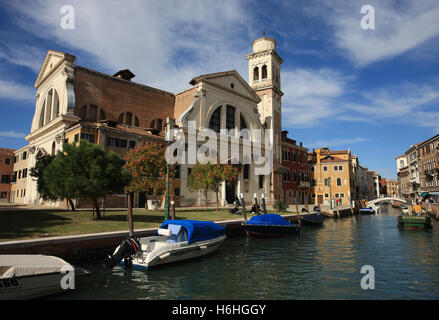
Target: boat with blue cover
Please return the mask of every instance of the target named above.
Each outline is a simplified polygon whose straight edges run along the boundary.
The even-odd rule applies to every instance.
[[[291,223],[279,215],[270,213],[271,214],[266,214],[254,216],[250,219],[243,223],[243,227],[249,235],[254,236],[264,237],[281,236],[290,235],[299,233],[300,227],[297,225]]]
[[[110,268],[119,263],[129,267],[144,269],[153,266],[190,259],[205,255],[214,251],[219,248],[226,238],[225,228],[211,221],[183,220],[167,220],[159,227],[154,236],[146,237],[138,239],[128,239],[118,247],[116,249],[112,256],[107,259],[106,263]]]
[[[300,217],[300,221],[305,225],[323,225],[325,218],[321,213],[317,212],[318,213],[312,213],[301,216]]]

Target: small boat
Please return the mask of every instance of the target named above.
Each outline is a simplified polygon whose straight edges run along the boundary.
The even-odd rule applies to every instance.
[[[406,214],[402,214],[398,216],[398,227],[406,229],[419,229],[417,230],[431,229],[432,227],[431,218],[430,216],[425,214],[416,216],[417,215]]]
[[[205,255],[214,251],[226,240],[225,228],[211,221],[181,220],[166,220],[158,229],[154,236],[137,239],[130,238],[126,240],[106,259],[105,264],[109,267],[113,267],[119,263],[126,266],[144,270],[149,267],[174,262],[190,259]]]
[[[300,216],[300,221],[305,225],[323,225],[325,218],[321,213],[312,213],[302,216]]]
[[[375,214],[377,213],[376,210],[372,209],[374,208],[368,207],[366,208],[362,208],[359,210],[361,214]]]
[[[62,292],[68,289],[74,289],[76,277],[78,275],[88,274],[89,272],[85,270],[71,265],[62,259],[53,256],[37,255],[0,255],[0,300],[17,300],[37,298]]]
[[[243,223],[243,227],[248,235],[259,237],[264,237],[283,236],[287,235],[298,234],[300,230],[299,226],[291,223],[277,214],[265,214],[259,215],[253,217],[249,220]]]

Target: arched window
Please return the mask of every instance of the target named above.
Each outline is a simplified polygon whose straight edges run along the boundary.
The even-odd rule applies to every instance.
[[[209,123],[209,128],[213,130],[218,133],[220,133],[221,117],[221,107],[218,107],[212,114]]]
[[[41,127],[47,124],[57,117],[58,116],[60,111],[59,108],[59,97],[56,90],[53,88],[49,90],[44,98],[44,102],[41,109],[39,123],[39,127]]]
[[[163,127],[163,120],[161,119],[157,119],[157,125],[156,129],[160,131],[162,131]]]
[[[268,75],[267,74],[267,67],[268,66],[264,65],[262,67],[262,77],[260,78],[265,79],[266,79]]]
[[[229,130],[235,129],[235,109],[233,106],[227,105],[226,110],[226,129]]]
[[[245,120],[242,114],[240,114],[240,136],[245,139],[249,139],[249,137],[248,128]]]
[[[253,80],[255,81],[259,80],[259,69],[258,67],[254,67],[253,72]]]
[[[55,141],[53,141],[52,146],[52,155],[55,156],[56,149],[56,145]]]

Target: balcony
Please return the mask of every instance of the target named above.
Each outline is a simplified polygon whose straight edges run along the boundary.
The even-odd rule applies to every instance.
[[[300,181],[299,186],[299,188],[309,188],[310,186],[310,182],[308,181]]]

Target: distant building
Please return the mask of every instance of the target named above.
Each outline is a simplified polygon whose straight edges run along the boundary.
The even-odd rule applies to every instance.
[[[309,169],[307,157],[308,153],[308,149],[302,146],[302,142],[300,145],[296,145],[296,141],[287,137],[288,131],[282,131],[282,155],[283,177],[283,181],[282,185],[283,191],[283,200],[290,204],[296,204],[295,200],[299,204],[307,204],[310,200],[310,192]]]
[[[334,151],[330,150],[327,148],[320,148],[322,149],[317,149],[308,155],[308,159],[310,163],[311,187],[311,202],[315,204],[323,204],[328,205],[337,198],[341,199],[343,204],[349,204],[355,194],[354,181],[354,177],[351,154],[350,150]]]
[[[399,193],[398,182],[397,180],[385,179],[386,185],[386,195],[389,196],[397,196]]]
[[[352,167],[354,175],[354,179],[355,193],[353,197],[353,199],[368,199],[368,191],[367,168],[360,165],[359,160],[357,156],[353,155],[352,158]]]
[[[410,197],[410,174],[408,164],[408,160],[406,155],[402,155],[397,157],[396,156],[397,172],[399,191],[400,192],[399,196],[404,198],[406,199]]]
[[[418,157],[418,163],[420,182],[420,193],[423,194],[428,193],[439,192],[439,134],[417,145]]]
[[[14,162],[13,164],[14,156],[14,151],[16,150],[4,148],[0,148],[0,179],[1,177],[0,184],[0,201],[10,201],[11,193],[11,183],[13,176],[13,170]]]
[[[420,197],[420,179],[418,161],[419,155],[418,157],[418,152],[417,147],[420,143],[416,145],[411,145],[409,149],[405,153],[407,158],[407,162],[409,173],[409,195],[412,200],[417,201]]]

